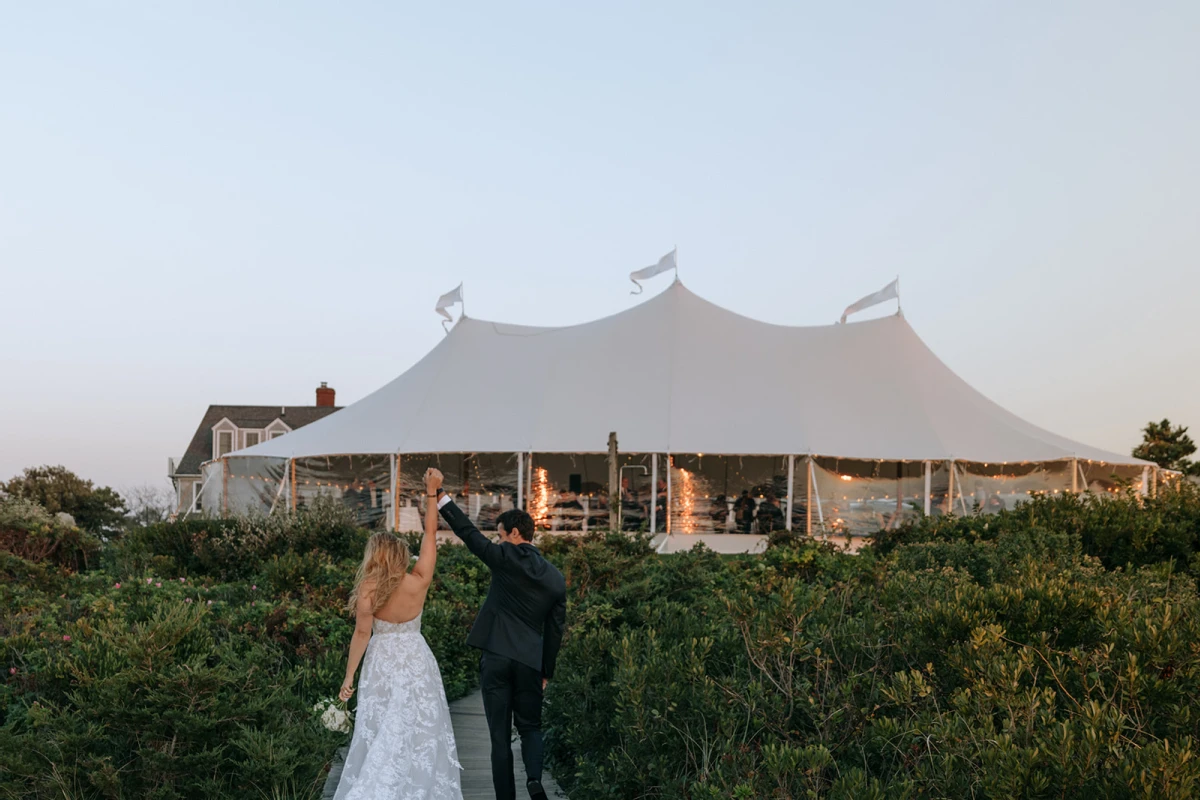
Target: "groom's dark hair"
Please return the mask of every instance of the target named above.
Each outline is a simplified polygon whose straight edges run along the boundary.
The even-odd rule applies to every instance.
[[[501,513],[497,519],[498,524],[507,532],[515,531],[526,541],[531,542],[534,537],[534,522],[531,516],[523,510],[517,509],[510,509]]]

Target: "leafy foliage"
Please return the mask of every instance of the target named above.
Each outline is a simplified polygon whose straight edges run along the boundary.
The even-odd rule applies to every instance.
[[[1143,442],[1132,450],[1133,457],[1151,461],[1166,469],[1178,471],[1188,475],[1200,474],[1200,465],[1187,458],[1197,451],[1196,445],[1187,434],[1188,427],[1183,426],[1173,427],[1168,419],[1164,418],[1161,422],[1149,422],[1143,430]]]
[[[998,519],[926,520],[853,557],[799,537],[777,537],[763,558],[720,558],[702,549],[665,557],[614,552],[621,579],[576,592],[569,634],[547,706],[555,773],[573,798],[1022,797],[1194,797],[1200,788],[1195,700],[1200,693],[1200,606],[1194,581],[1176,572],[1200,531],[1200,499],[1188,488],[1143,503],[1135,496],[1097,502],[1073,497],[1038,501]],[[572,553],[563,545],[555,557],[569,565]],[[599,539],[575,547],[604,547]]]
[[[86,568],[90,559],[94,564],[101,542],[95,535],[63,523],[34,501],[18,498],[0,498],[0,550],[10,552],[21,558],[36,562],[46,561],[73,569]]]
[[[52,515],[63,512],[71,515],[79,527],[86,531],[98,533],[118,530],[124,522],[126,511],[125,502],[116,491],[108,487],[95,487],[92,481],[84,479],[62,466],[46,466],[25,468],[22,475],[14,477],[6,483],[0,482],[0,494],[31,501],[39,505]]]
[[[347,736],[326,731],[311,710],[317,699],[333,694],[342,681],[353,622],[342,610],[366,536],[333,506],[281,518],[223,521],[205,520],[137,529],[104,547],[99,568],[75,573],[49,558],[38,562],[0,551],[0,798],[190,798],[319,797],[328,762]],[[440,554],[441,565],[426,604],[422,627],[442,670],[448,696],[452,699],[473,688],[478,657],[465,646],[466,634],[487,588],[487,570],[462,547],[447,547]],[[19,518],[32,527],[45,523],[47,513],[26,502],[0,519]]]

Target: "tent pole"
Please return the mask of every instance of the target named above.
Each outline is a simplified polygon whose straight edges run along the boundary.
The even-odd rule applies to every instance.
[[[955,468],[954,461],[952,458],[949,462],[949,482],[947,498],[947,515],[953,514],[953,504],[955,484]]]
[[[396,522],[396,508],[398,508],[398,499],[395,491],[396,485],[396,468],[397,457],[394,453],[389,456],[390,477],[391,501],[393,511],[388,529],[395,534],[397,529]]]
[[[518,454],[517,496],[516,499],[516,509],[524,509],[524,454]]]
[[[532,507],[532,500],[534,488],[533,483],[533,451],[531,450],[528,454],[527,474],[528,478],[526,485],[526,510]]]
[[[791,531],[793,527],[792,519],[793,505],[794,477],[794,455],[788,455],[788,479],[787,490],[786,513],[786,530]]]
[[[294,458],[290,460],[290,478],[291,482],[290,491],[290,510],[294,512],[297,506],[296,464]]]
[[[1071,492],[1076,495],[1079,491],[1079,469],[1078,460],[1073,458],[1071,461],[1072,483]]]
[[[931,490],[932,468],[932,462],[927,460],[924,463],[924,512],[927,517],[931,514]]]
[[[221,461],[222,469],[222,517],[227,516],[228,512],[228,459],[224,457]]]
[[[286,467],[285,470],[284,477],[281,476],[279,488],[276,493],[269,511],[268,512],[268,516],[273,514],[274,508],[277,506],[279,499],[287,485],[286,474]]]
[[[672,457],[669,451],[666,455],[666,487],[665,510],[665,531],[669,536],[672,531]]]
[[[1150,478],[1150,470],[1149,466],[1144,466],[1143,468],[1141,488],[1139,493],[1143,497],[1149,496]]]
[[[610,432],[608,443],[609,522],[609,530],[613,532],[621,530],[621,526],[619,517],[621,509],[621,489],[619,477],[618,456],[618,441],[616,432]],[[587,529],[587,511],[585,507],[584,530]]]
[[[401,453],[396,453],[394,457],[393,503],[393,530],[398,532],[400,523],[400,510],[402,475],[402,469],[403,465]]]
[[[814,457],[809,456],[809,473],[811,477],[810,489],[815,500],[818,517],[818,522],[823,532],[825,528],[822,505],[816,478],[815,461]]]
[[[962,509],[964,517],[970,514],[965,503],[965,496],[962,489],[962,480],[959,478],[958,485],[958,493],[960,501],[960,506]]]
[[[650,532],[653,536],[657,531],[656,527],[657,519],[657,507],[658,453],[652,454],[651,475],[650,502]]]
[[[199,492],[202,501],[203,498],[203,491],[204,489],[212,478],[214,473],[210,471],[207,477],[205,477],[200,486]],[[194,508],[195,504],[194,502],[189,502],[187,510],[184,514],[181,521],[186,520]]]
[[[813,479],[813,463],[812,456],[810,455],[805,458],[807,475],[806,486],[806,535],[810,537],[813,535],[812,519]]]

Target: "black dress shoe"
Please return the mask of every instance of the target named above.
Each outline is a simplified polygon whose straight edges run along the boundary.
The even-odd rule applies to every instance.
[[[540,781],[536,780],[529,780],[527,783],[527,790],[530,794],[531,800],[547,800],[547,795]]]

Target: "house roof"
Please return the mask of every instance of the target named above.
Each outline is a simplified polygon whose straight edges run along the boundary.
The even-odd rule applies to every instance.
[[[213,447],[213,427],[225,417],[239,428],[263,429],[278,419],[294,430],[325,417],[342,408],[335,406],[284,406],[210,405],[206,412],[176,469],[176,475],[199,475],[202,463],[212,459]]]

